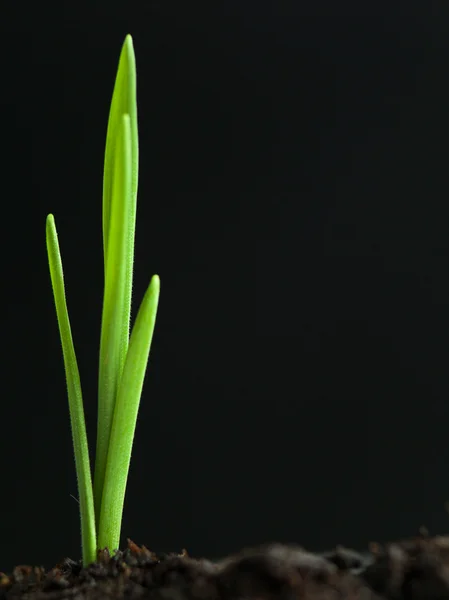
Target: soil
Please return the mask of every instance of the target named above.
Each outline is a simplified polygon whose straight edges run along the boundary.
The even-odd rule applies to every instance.
[[[128,599],[171,600],[373,600],[449,600],[449,536],[431,537],[421,535],[413,539],[382,545],[371,544],[369,552],[363,554],[341,547],[327,553],[317,554],[308,552],[301,547],[272,544],[246,550],[216,562],[192,558],[184,551],[180,554],[158,555],[128,540],[128,548],[111,557],[107,551],[100,551],[97,562],[84,569],[80,562],[67,559],[48,572],[39,567],[17,566],[9,576],[0,572],[0,600],[110,600]]]

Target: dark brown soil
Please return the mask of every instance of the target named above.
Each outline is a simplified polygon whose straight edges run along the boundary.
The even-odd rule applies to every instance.
[[[375,544],[365,555],[343,548],[322,554],[310,553],[299,547],[276,544],[245,550],[238,554],[216,562],[191,558],[187,553],[159,556],[128,540],[128,548],[111,558],[107,551],[100,552],[97,563],[85,568],[68,558],[47,573],[41,567],[17,566],[10,576],[0,572],[0,600],[70,600],[130,599],[173,600],[344,600],[400,600],[449,600],[449,537],[421,537],[381,546]]]

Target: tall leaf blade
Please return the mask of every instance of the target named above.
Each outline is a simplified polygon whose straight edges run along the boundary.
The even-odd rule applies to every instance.
[[[131,117],[127,114],[121,116],[115,133],[116,137],[111,194],[109,237],[106,261],[105,281],[100,344],[97,450],[95,467],[94,488],[95,511],[97,522],[99,517],[110,434],[117,392],[128,348],[130,298],[127,293],[129,285],[129,279],[132,275],[128,268],[128,259],[132,250],[128,233],[130,220],[134,219],[130,209],[132,203],[132,132]]]
[[[46,226],[46,242],[50,272],[53,292],[62,347],[68,394],[70,415],[79,497],[80,508],[83,564],[86,565],[96,560],[96,533],[93,494],[86,429],[79,372],[75,353],[66,301],[62,263],[54,217],[50,213],[47,217]]]
[[[125,160],[127,169],[131,172],[129,189],[126,194],[128,216],[126,230],[127,249],[125,259],[125,276],[121,284],[124,288],[124,293],[122,321],[119,327],[122,338],[121,345],[125,354],[129,339],[133,269],[134,253],[134,243],[138,178],[138,137],[136,91],[136,66],[132,38],[128,34],[122,47],[109,115],[106,143],[103,182],[103,238],[105,285],[104,297],[113,298],[114,293],[110,290],[106,275],[111,231],[111,214],[116,178],[115,170],[125,168],[120,161]],[[97,439],[94,484],[94,493],[96,516],[98,521],[110,431],[115,400],[116,388],[111,383],[109,374],[115,369],[120,373],[123,366],[123,360],[120,358],[120,364],[108,365],[107,347],[100,342],[100,365],[98,399]],[[124,114],[128,114],[130,119],[131,139],[130,148],[126,157],[117,152],[117,143],[121,120]],[[104,335],[102,326],[101,338]]]
[[[140,307],[132,332],[124,369],[121,379],[115,408],[110,440],[98,533],[98,548],[108,547],[111,552],[119,548],[121,523],[133,441],[141,395],[156,318],[160,289],[159,277],[155,275],[152,279]]]

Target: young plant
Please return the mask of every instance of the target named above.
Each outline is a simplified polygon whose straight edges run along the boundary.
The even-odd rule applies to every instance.
[[[92,482],[80,379],[66,302],[62,264],[54,218],[51,213],[46,218],[46,241],[52,286],[63,353],[79,495],[83,565],[96,561],[98,549],[107,547],[111,551],[118,550],[125,493],[138,410],[155,323],[159,297],[160,283],[158,275],[153,276],[141,304],[130,336],[130,322],[138,175],[138,144],[135,59],[132,38],[128,34],[122,48],[109,116],[104,164],[102,217],[103,223],[104,288],[99,361],[97,438],[94,486]]]

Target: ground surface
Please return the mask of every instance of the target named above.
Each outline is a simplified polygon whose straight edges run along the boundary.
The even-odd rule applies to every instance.
[[[127,549],[110,558],[107,552],[100,552],[98,562],[85,569],[78,563],[68,559],[48,572],[36,567],[19,566],[9,575],[0,572],[0,600],[64,600],[136,599],[175,600],[296,600],[363,600],[404,599],[449,600],[449,536],[429,538],[425,536],[382,546],[373,545],[365,555],[342,548],[323,554],[312,554],[299,547],[274,544],[246,550],[217,562],[190,558],[187,553],[165,556],[159,556],[129,541]]]

